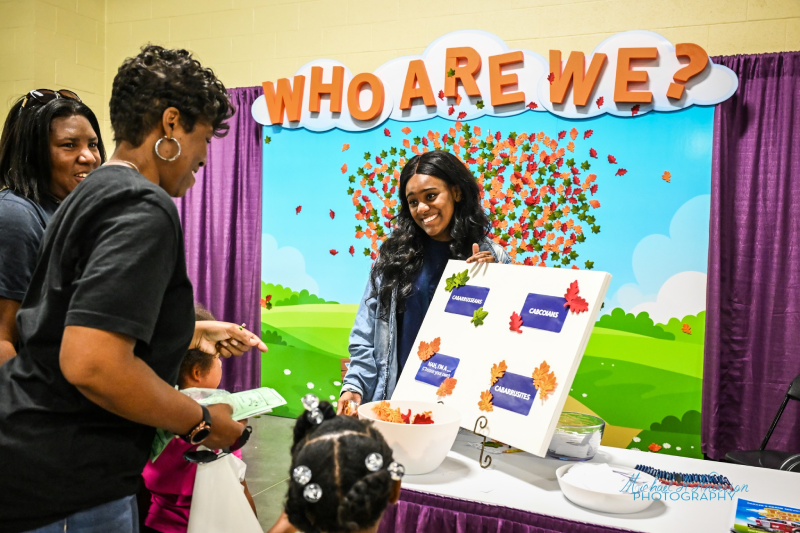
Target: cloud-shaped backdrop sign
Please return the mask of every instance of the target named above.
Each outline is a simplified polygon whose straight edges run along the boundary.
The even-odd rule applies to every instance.
[[[532,51],[509,48],[503,40],[490,33],[474,29],[448,33],[429,45],[421,55],[397,58],[380,66],[372,73],[354,75],[343,63],[328,59],[315,60],[301,67],[292,79],[263,82],[271,106],[263,95],[252,104],[252,116],[261,124],[321,131],[337,128],[348,131],[360,131],[373,128],[390,119],[398,121],[419,121],[437,116],[452,120],[470,120],[485,116],[508,116],[530,111],[547,111],[565,118],[588,118],[607,113],[619,116],[631,116],[652,111],[676,111],[694,105],[713,105],[730,97],[738,88],[738,78],[729,68],[712,63],[703,49],[691,44],[674,45],[661,35],[647,31],[629,31],[607,38],[590,55],[562,50],[560,65],[554,57],[546,58]],[[676,82],[687,70],[696,70],[686,81]],[[551,103],[551,93],[563,96],[562,103]],[[354,118],[353,106],[357,115],[369,115],[369,119]]]

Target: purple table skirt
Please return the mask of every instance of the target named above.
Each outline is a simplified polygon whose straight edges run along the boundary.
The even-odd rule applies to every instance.
[[[629,530],[591,524],[476,502],[457,499],[403,489],[398,503],[387,508],[378,533],[572,533],[594,533],[629,532]]]

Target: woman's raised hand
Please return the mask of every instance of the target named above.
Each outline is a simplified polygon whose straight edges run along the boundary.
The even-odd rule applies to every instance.
[[[490,251],[480,251],[479,246],[476,242],[472,247],[472,254],[474,254],[465,261],[468,263],[494,263],[495,261],[494,257]]]
[[[241,326],[231,323],[216,321],[198,321],[195,325],[195,331],[190,347],[211,354],[219,354],[224,357],[239,356],[255,347],[262,352],[266,352],[268,349],[265,343],[260,340],[258,336]]]

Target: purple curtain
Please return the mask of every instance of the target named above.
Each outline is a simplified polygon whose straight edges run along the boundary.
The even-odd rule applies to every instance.
[[[630,531],[612,527],[591,524],[471,501],[461,500],[420,492],[403,489],[398,504],[388,506],[377,533],[609,533]]]
[[[226,137],[211,140],[206,166],[197,175],[197,182],[184,198],[176,201],[184,229],[188,272],[194,286],[195,300],[208,308],[217,319],[247,325],[248,329],[260,334],[260,301],[262,162],[261,127],[252,117],[250,110],[254,100],[262,94],[262,87],[248,87],[228,90],[237,113],[229,120],[230,129]],[[221,388],[233,392],[261,387],[261,355],[256,349],[240,357],[224,361]]]
[[[800,52],[713,58],[714,62],[730,67],[739,76],[739,89],[730,99],[716,106],[712,166],[712,190],[703,394],[702,451],[713,459],[723,459],[728,451],[758,448],[793,378],[800,373]],[[800,452],[800,407],[790,402],[769,444],[770,449]]]

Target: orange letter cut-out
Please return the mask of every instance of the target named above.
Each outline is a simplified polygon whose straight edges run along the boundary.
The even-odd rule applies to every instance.
[[[382,82],[376,75],[369,73],[362,73],[355,76],[351,81],[348,90],[348,105],[350,114],[355,120],[368,121],[380,116],[384,106],[385,89]],[[369,85],[372,91],[372,102],[370,106],[367,110],[362,110],[360,106],[360,95],[364,85]]]
[[[289,121],[293,122],[300,121],[305,81],[305,76],[299,75],[294,77],[294,81],[291,87],[287,78],[282,78],[277,81],[277,90],[274,89],[273,83],[268,81],[262,83],[263,89],[271,124],[282,124],[285,111]]]
[[[423,60],[412,60],[409,63],[399,108],[402,110],[410,109],[413,99],[422,98],[425,106],[436,106],[435,98]]]
[[[341,112],[342,105],[343,87],[344,68],[340,66],[333,66],[332,82],[327,84],[322,82],[323,72],[323,68],[315,65],[311,70],[311,75],[309,99],[309,112],[320,112],[321,98],[322,94],[330,94],[330,112],[337,113]]]
[[[480,91],[474,78],[480,70],[482,63],[481,57],[476,50],[470,47],[457,47],[446,49],[444,96],[456,98],[457,94],[457,85],[460,80],[468,96],[480,96]],[[460,59],[466,59],[466,65],[462,66],[458,65]],[[449,77],[446,73],[452,69],[456,73]]]
[[[643,47],[641,48],[619,48],[618,54],[614,94],[614,101],[618,103],[650,103],[652,100],[652,93],[648,91],[629,91],[628,88],[629,83],[643,83],[648,81],[648,74],[646,71],[630,70],[630,63],[632,59],[644,59],[653,60],[657,58],[658,52],[657,47]]]
[[[550,102],[557,104],[563,104],[571,82],[573,86],[573,103],[577,106],[586,106],[607,58],[606,54],[600,53],[594,54],[588,70],[584,77],[585,65],[585,57],[583,52],[572,51],[562,72],[561,67],[561,52],[557,50],[550,50],[549,57],[550,70],[553,75],[553,80],[550,87]]]
[[[509,65],[523,62],[524,58],[522,51],[517,51],[489,57],[490,95],[492,106],[497,106],[521,102],[525,101],[525,93],[520,91],[503,94],[503,87],[518,84],[518,79],[517,74],[513,73],[507,74],[502,74],[502,67]]]

